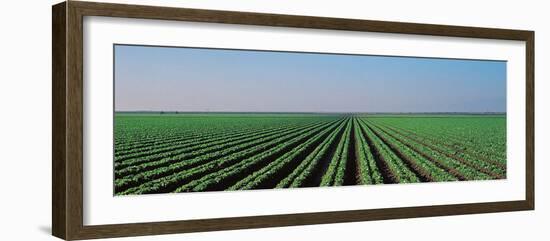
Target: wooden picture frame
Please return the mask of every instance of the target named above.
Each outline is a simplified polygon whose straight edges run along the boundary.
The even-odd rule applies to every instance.
[[[53,138],[52,157],[52,232],[54,236],[68,240],[179,233],[316,224],[438,216],[528,210],[534,210],[534,31],[529,31],[425,24],[315,17],[175,8],[72,1],[67,1],[53,6],[52,23],[53,30],[52,53],[53,106],[52,119]],[[391,33],[521,41],[525,41],[526,81],[526,154],[525,158],[526,172],[526,200],[483,203],[358,210],[244,217],[142,223],[87,226],[83,224],[83,49],[83,16],[104,16],[120,18],[134,18],[270,26]]]

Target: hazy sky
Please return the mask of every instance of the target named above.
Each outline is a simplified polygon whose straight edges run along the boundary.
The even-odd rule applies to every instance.
[[[115,111],[209,111],[276,112],[506,112],[506,61],[487,61],[348,55],[278,52],[133,46],[115,45]]]

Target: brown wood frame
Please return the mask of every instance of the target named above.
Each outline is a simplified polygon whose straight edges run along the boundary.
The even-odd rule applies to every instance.
[[[528,210],[534,210],[534,31],[529,31],[393,22],[317,17],[206,10],[71,1],[52,6],[52,102],[53,106],[52,119],[52,232],[54,236],[69,240],[177,233],[316,224],[422,217]],[[83,99],[83,16],[99,16],[203,22],[324,29],[459,37],[526,41],[526,74],[526,200],[483,203],[358,210],[259,216],[126,224],[87,226],[83,225]]]

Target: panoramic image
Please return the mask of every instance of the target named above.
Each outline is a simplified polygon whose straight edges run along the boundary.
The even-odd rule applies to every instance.
[[[114,195],[128,195],[288,188],[423,183],[506,179],[506,61],[473,60],[269,51],[125,45],[114,45]]]

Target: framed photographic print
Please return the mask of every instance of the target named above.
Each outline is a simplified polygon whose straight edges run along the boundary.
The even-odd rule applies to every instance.
[[[527,210],[534,210],[534,32],[530,31],[286,15],[68,1],[53,6],[53,201],[52,235],[69,240],[360,221]]]

